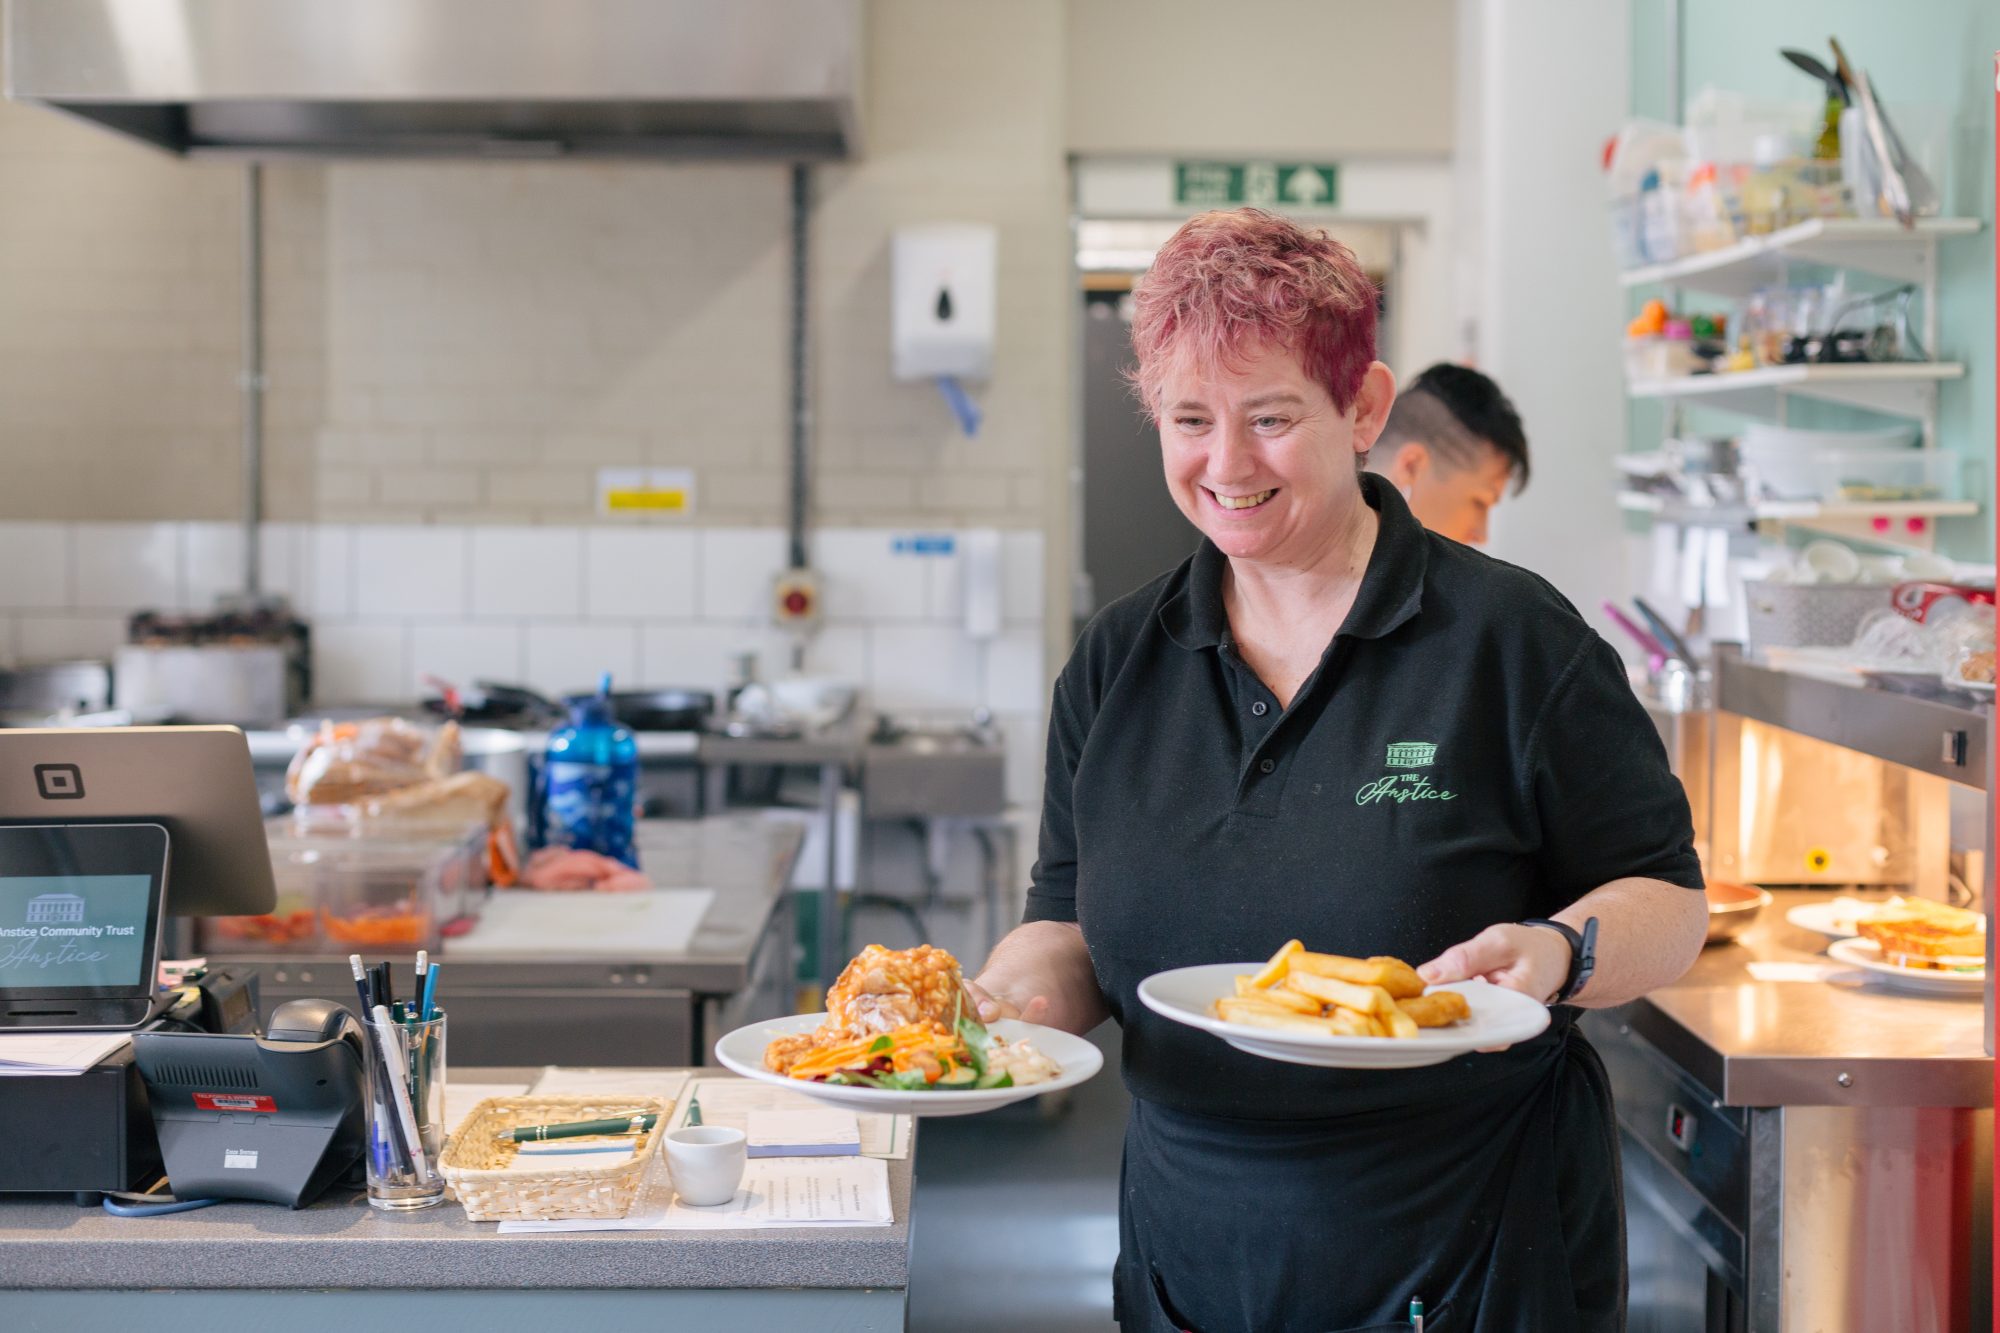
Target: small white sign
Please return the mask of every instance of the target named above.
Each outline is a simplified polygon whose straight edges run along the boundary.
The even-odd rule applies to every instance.
[[[225,1149],[223,1165],[225,1169],[257,1169],[259,1154],[258,1150]]]

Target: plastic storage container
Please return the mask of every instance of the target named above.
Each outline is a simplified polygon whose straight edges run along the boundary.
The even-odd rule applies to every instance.
[[[1882,502],[1954,499],[1961,462],[1960,456],[1944,450],[1906,449],[1851,449],[1824,451],[1814,456],[1813,464],[1818,476],[1818,496],[1826,501]]]
[[[320,825],[317,831],[301,833],[289,819],[266,824],[278,900],[273,914],[206,918],[200,922],[201,947],[207,953],[342,952],[437,948],[448,922],[476,915],[487,881],[487,828],[477,822],[435,832],[399,830],[397,837],[356,836]]]

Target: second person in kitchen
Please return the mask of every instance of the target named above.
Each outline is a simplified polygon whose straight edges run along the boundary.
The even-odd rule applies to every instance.
[[[1397,487],[1415,517],[1430,531],[1469,545],[1486,544],[1491,513],[1509,492],[1517,494],[1526,487],[1530,470],[1527,437],[1513,404],[1490,377],[1469,367],[1443,362],[1430,366],[1399,391],[1381,434],[1367,455],[1367,467]]]

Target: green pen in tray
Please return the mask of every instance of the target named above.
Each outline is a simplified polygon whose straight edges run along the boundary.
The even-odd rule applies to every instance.
[[[599,1118],[591,1120],[519,1127],[501,1132],[497,1137],[500,1142],[526,1143],[568,1138],[603,1135],[640,1134],[655,1127],[660,1116],[653,1113],[634,1113],[628,1116]]]

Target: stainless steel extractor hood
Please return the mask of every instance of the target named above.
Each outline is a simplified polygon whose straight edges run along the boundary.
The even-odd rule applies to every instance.
[[[0,51],[6,96],[58,109],[178,154],[268,157],[746,157],[797,160],[836,159],[858,151],[862,0],[6,0]]]

